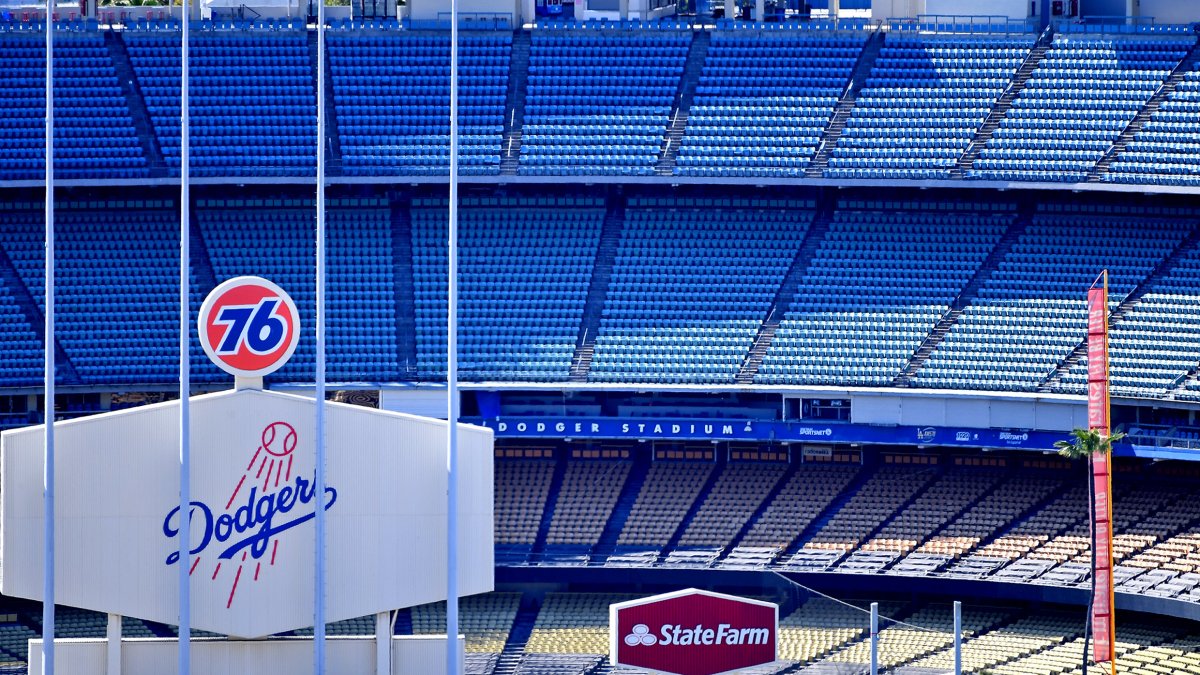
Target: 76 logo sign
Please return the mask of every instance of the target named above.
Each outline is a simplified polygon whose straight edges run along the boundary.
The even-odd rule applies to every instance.
[[[277,285],[259,277],[237,277],[224,282],[215,288],[204,301],[200,311],[198,325],[200,341],[208,357],[227,373],[242,377],[260,377],[279,369],[292,355],[298,342],[300,331],[298,310],[289,295]]]

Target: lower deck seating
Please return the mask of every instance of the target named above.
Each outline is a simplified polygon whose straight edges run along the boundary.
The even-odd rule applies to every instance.
[[[524,651],[530,654],[588,654],[607,655],[609,651],[609,605],[620,602],[637,599],[644,596],[627,594],[587,593],[547,593]]]
[[[545,509],[555,463],[548,460],[530,460],[526,461],[497,461],[495,467],[495,541],[499,544],[522,544],[531,546],[534,542],[542,513]]]
[[[849,553],[858,547],[866,537],[930,482],[937,478],[936,471],[933,467],[923,468],[886,466],[879,469],[803,546],[804,549]]]
[[[694,504],[710,475],[717,468],[712,462],[686,462],[658,461],[653,464],[650,469],[618,540],[619,545],[662,547],[671,538],[690,508]]]
[[[521,602],[521,593],[495,592],[462,598],[459,605],[460,630],[466,637],[466,652],[499,654],[505,645]],[[446,602],[439,602],[412,608],[413,635],[435,634],[446,635]]]
[[[590,460],[572,460],[566,469],[561,490],[558,495],[547,537],[547,545],[595,545],[611,514],[631,469],[631,462],[625,461]]]
[[[775,497],[753,524],[741,542],[742,546],[784,549],[841,494],[859,472],[859,467],[836,465],[806,465],[800,468]]]
[[[780,463],[747,463],[728,464],[710,489],[680,538],[679,546],[725,546],[750,518],[786,471],[788,465]]]

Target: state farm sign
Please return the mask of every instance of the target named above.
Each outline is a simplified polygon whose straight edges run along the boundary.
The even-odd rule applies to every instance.
[[[778,608],[775,604],[693,589],[610,605],[610,658],[615,665],[626,665],[674,675],[716,675],[773,662],[777,652]]]

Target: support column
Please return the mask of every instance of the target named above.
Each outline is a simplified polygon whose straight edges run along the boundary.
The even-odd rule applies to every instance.
[[[106,642],[106,675],[121,675],[122,659],[122,616],[115,614],[108,614],[107,619]]]
[[[628,20],[629,16],[629,0],[619,0],[619,16],[622,21]]]
[[[725,8],[725,18],[730,19],[736,18],[737,13],[737,9],[736,0],[725,0],[724,6]]]
[[[836,19],[840,12],[840,0],[829,0],[829,9],[830,17]]]
[[[961,611],[962,603],[959,601],[955,601],[953,606],[954,640],[954,671],[955,675],[962,675],[962,618]]]
[[[375,615],[376,659],[376,675],[391,675],[392,671],[391,656],[392,652],[391,647],[392,642],[390,612],[382,612]]]
[[[755,14],[754,18],[757,23],[762,24],[765,20],[765,0],[755,0]]]
[[[870,606],[870,671],[871,675],[879,675],[878,658],[879,611],[878,603],[873,601]]]

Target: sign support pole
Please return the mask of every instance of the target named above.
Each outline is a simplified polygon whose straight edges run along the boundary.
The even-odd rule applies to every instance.
[[[391,675],[392,671],[391,660],[391,620],[389,611],[375,614],[376,665],[376,675]]]
[[[179,580],[179,621],[178,672],[182,675],[190,674],[190,572],[190,516],[191,512],[190,473],[190,274],[190,126],[189,103],[190,89],[189,72],[189,0],[182,0],[181,75],[181,135],[180,158],[181,173],[180,212],[180,266],[179,327],[180,471]]]
[[[962,612],[961,614],[962,605],[961,601],[955,601],[953,605],[954,638],[954,671],[955,675],[962,675]]]
[[[321,675],[325,674],[325,583],[326,579],[325,558],[326,525],[325,502],[326,482],[325,467],[326,329],[326,287],[325,158],[326,128],[325,108],[326,104],[325,77],[325,0],[317,0],[317,135],[316,162],[316,348],[315,405],[315,435],[316,459],[314,489],[317,496],[315,520],[314,641],[314,674]]]
[[[42,652],[42,675],[54,675],[55,598],[55,397],[55,377],[56,365],[54,319],[55,254],[54,219],[54,150],[53,133],[54,127],[53,62],[54,0],[47,0],[45,24],[46,68],[45,107],[45,262],[44,389],[45,430],[44,453],[44,548]]]
[[[458,0],[450,0],[450,19],[451,23],[449,96],[450,100],[448,252],[447,381],[448,414],[447,419],[447,608],[447,675],[459,675],[458,642],[459,623],[458,588],[458,422],[460,405],[458,387],[458,147]]]
[[[107,666],[105,675],[121,675],[122,661],[122,619],[121,615],[109,613],[107,617],[106,642]]]
[[[878,675],[878,644],[879,622],[879,609],[877,601],[870,604],[871,613],[870,620],[870,669],[871,675]]]

